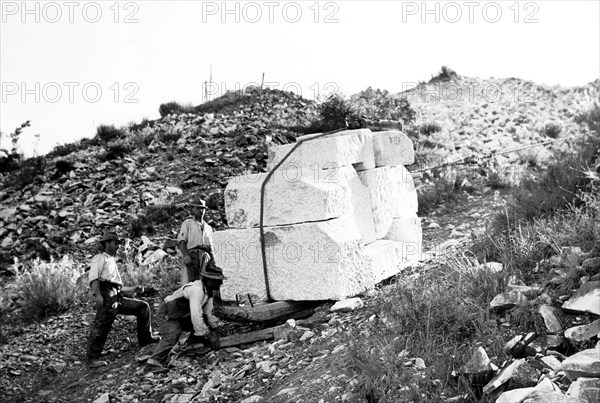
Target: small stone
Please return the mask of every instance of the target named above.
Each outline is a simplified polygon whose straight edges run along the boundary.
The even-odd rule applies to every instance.
[[[331,312],[349,312],[363,307],[363,301],[359,297],[351,298],[336,302],[330,309]]]

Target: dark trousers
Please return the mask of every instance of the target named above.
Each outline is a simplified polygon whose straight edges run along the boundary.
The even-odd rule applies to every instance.
[[[178,340],[181,335],[185,330],[193,333],[193,326],[190,317],[186,315],[186,317],[174,319],[170,319],[163,323],[160,328],[160,332],[162,339],[156,347],[151,358],[166,366],[169,353]]]
[[[104,301],[103,305],[97,310],[95,318],[90,328],[90,333],[88,343],[88,358],[93,359],[100,358],[104,346],[109,332],[115,319],[117,314],[128,315],[134,315],[137,319],[137,335],[138,343],[142,346],[147,345],[152,337],[152,333],[150,319],[150,308],[148,303],[140,300],[123,297],[116,286],[104,284],[100,282],[100,291]],[[112,308],[112,303],[117,301],[117,308]]]
[[[188,278],[188,282],[192,282],[201,279],[200,273],[205,265],[207,264],[210,259],[210,257],[208,253],[200,249],[194,248],[188,252],[191,259],[190,264],[186,265],[186,267]]]

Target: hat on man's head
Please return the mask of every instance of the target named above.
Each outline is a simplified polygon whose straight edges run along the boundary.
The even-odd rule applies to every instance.
[[[119,238],[119,237],[116,232],[109,231],[105,231],[102,237],[99,242],[102,243],[109,241],[116,241],[120,243],[123,241]]]
[[[218,267],[214,264],[206,264],[204,268],[200,273],[200,275],[211,279],[222,280],[226,279],[221,268]]]
[[[193,207],[206,209],[207,207],[205,200],[201,199],[196,199],[194,200],[188,204],[189,206]]]

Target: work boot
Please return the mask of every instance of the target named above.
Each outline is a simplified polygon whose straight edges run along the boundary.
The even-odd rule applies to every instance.
[[[108,362],[103,360],[97,359],[89,359],[87,363],[88,367],[91,368],[97,368],[101,367],[109,365],[108,364]]]
[[[190,334],[188,338],[187,337],[186,345],[190,346],[198,344],[201,344],[205,346],[208,346],[209,342],[206,336],[207,335],[199,336],[194,334]]]
[[[218,334],[214,332],[209,332],[209,333],[206,337],[209,346],[217,351],[220,347],[220,339]]]

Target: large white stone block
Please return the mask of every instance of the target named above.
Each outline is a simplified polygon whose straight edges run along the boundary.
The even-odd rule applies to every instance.
[[[365,247],[365,254],[370,260],[374,283],[376,284],[399,273],[402,269],[406,267],[412,262],[409,258],[411,257],[412,247],[408,246],[408,254],[407,247],[404,243],[390,240],[378,240],[366,246]]]
[[[265,188],[263,226],[269,226],[282,225],[314,221],[320,221],[340,217],[351,210],[352,202],[348,182],[341,182],[336,176],[338,172],[317,171],[314,175],[307,172],[303,175],[290,174],[277,170],[271,177]],[[235,177],[230,180],[224,193],[225,209],[228,225],[232,228],[243,228],[258,227],[260,222],[261,187],[267,176],[266,172]]]
[[[247,228],[245,229],[231,229],[213,232],[213,244],[216,264],[223,269],[224,274],[227,278],[223,283],[220,291],[222,299],[230,301],[236,301],[236,294],[246,295],[251,294],[259,299],[266,299],[266,290],[264,278],[260,241],[260,233],[258,228]]]
[[[363,240],[363,245],[369,244],[377,239],[376,234],[372,206],[371,196],[369,188],[362,183],[353,167],[340,168],[338,173],[340,180],[349,191],[350,201],[350,207],[347,216],[351,217],[355,224],[357,229]]]
[[[375,240],[375,230],[372,212],[370,191],[359,179],[355,170],[352,166],[317,171],[319,172],[292,180],[293,176],[280,175],[278,171],[270,178],[265,190],[264,207],[264,226],[274,226],[327,220],[335,218],[347,217],[354,221],[363,239],[363,245]],[[267,174],[252,174],[233,178],[229,183],[225,191],[225,209],[229,228],[243,228],[258,227],[260,223],[260,188]]]
[[[343,299],[372,288],[374,284],[370,261],[365,255],[361,237],[352,221],[347,219],[334,219],[329,221],[265,228],[266,253],[269,283],[272,298],[276,300],[308,300]],[[222,267],[228,279],[224,283],[221,289],[222,297],[227,300],[235,300],[235,294],[244,294],[251,293],[266,298],[266,291],[258,229],[243,229],[214,232],[215,256],[218,265]]]
[[[393,218],[417,213],[417,195],[412,177],[408,171],[402,166],[386,166],[358,172],[358,175],[362,183],[366,185],[369,189],[371,197],[373,215],[377,240],[383,238],[388,232],[392,223]]]
[[[281,166],[284,170],[298,167],[312,169],[329,169],[346,166],[353,165],[359,170],[370,169],[375,166],[373,149],[372,132],[367,129],[354,130],[339,132],[321,137],[317,134],[297,137],[297,143],[289,144],[269,148],[268,170],[274,168],[296,144],[301,143],[285,161]]]
[[[381,167],[373,169],[358,172],[358,176],[363,184],[369,188],[372,206],[372,211],[375,229],[375,234],[377,239],[383,238],[387,233],[391,225],[394,214],[394,203],[398,193],[393,190],[398,188],[397,183],[394,182],[392,174],[390,176],[391,167]]]
[[[383,166],[406,165],[414,164],[414,146],[412,140],[405,134],[399,131],[382,131],[382,132],[373,132],[373,142],[375,165],[377,167]]]
[[[417,213],[418,207],[418,197],[411,172],[410,173],[403,165],[390,167],[389,175],[391,180],[390,194],[392,192],[392,217],[399,217]]]
[[[399,242],[403,244],[403,258],[411,262],[415,262],[420,260],[422,252],[422,234],[421,219],[416,216],[416,214],[408,216],[393,218],[391,227],[383,239]]]

